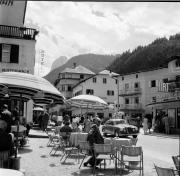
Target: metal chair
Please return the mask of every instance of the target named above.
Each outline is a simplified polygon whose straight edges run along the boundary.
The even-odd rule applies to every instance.
[[[180,155],[176,155],[178,156],[172,156],[172,159],[176,169],[179,175],[180,175]]]
[[[140,175],[144,175],[143,153],[142,147],[132,146],[122,146],[121,151],[121,165],[122,167],[127,169],[130,170],[138,170],[140,171]]]
[[[90,147],[88,141],[79,141],[79,154],[84,156],[83,157],[83,158],[79,167],[79,169],[80,169],[83,162],[85,158],[89,155]]]
[[[175,176],[174,170],[171,168],[165,168],[159,167],[154,164],[154,166],[156,170],[158,176]]]
[[[93,174],[95,174],[95,172],[97,160],[104,160],[104,170],[106,165],[105,161],[108,160],[111,162],[111,160],[117,159],[116,158],[116,150],[114,149],[113,148],[111,144],[94,144],[94,148],[95,162],[93,169]],[[115,170],[116,168],[116,163],[115,165]],[[100,163],[100,167],[101,169],[101,165]]]

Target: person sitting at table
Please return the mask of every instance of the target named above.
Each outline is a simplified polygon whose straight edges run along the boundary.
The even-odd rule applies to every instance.
[[[70,135],[71,131],[72,133],[72,127],[71,129],[69,121],[66,121],[64,125],[64,127],[63,125],[60,129],[60,134],[65,142],[67,146],[68,142]]]
[[[88,164],[92,167],[94,167],[95,161],[95,157],[96,157],[93,149],[94,143],[98,144],[102,144],[104,143],[104,139],[101,134],[99,128],[101,121],[99,118],[95,118],[97,119],[95,120],[93,125],[92,125],[90,130],[88,134],[87,140],[89,143],[91,149],[90,150],[90,155],[92,155],[92,156],[89,160],[84,163],[84,167],[87,167],[88,165]],[[97,160],[96,163],[96,165],[99,165],[102,160]]]
[[[89,118],[89,116],[87,116],[84,121],[84,132],[88,133],[90,130],[91,126],[91,122]]]

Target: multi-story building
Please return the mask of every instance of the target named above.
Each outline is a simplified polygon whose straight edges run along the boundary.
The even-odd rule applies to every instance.
[[[35,48],[36,40],[35,38],[38,33],[37,29],[27,28],[24,25],[26,11],[27,1],[1,1],[0,4],[0,72],[6,72],[11,71],[29,73],[34,74],[35,58]],[[20,109],[20,115],[28,117],[27,121],[31,121],[32,117],[32,108],[33,104],[29,101],[28,103],[24,102]],[[19,99],[13,99],[9,100],[1,98],[0,105],[5,102],[9,105],[9,110],[13,110],[15,106],[19,106],[21,104]]]
[[[120,98],[120,110],[124,111],[127,115],[133,116],[131,115],[139,116],[147,114],[151,114],[153,118],[158,112],[163,111],[167,114],[172,118],[172,128],[180,128],[179,111],[180,113],[180,101],[179,97],[180,89],[180,66],[179,57],[171,57],[168,64],[163,67],[149,70],[139,71],[139,72],[121,75],[119,76],[120,84],[120,90],[119,94]]]
[[[106,110],[98,109],[93,109],[89,110],[89,114],[90,112],[93,116],[95,112],[96,113],[102,118],[103,117],[108,117],[108,116],[112,117],[112,114],[116,109],[115,105],[117,104],[117,100],[118,96],[117,92],[118,88],[118,80],[110,76],[110,72],[107,70],[105,70],[89,78],[85,79],[81,81],[73,87],[73,96],[84,94],[94,95],[99,97],[106,101],[112,108]],[[115,76],[117,76],[117,74],[113,73],[111,74]],[[86,112],[86,109],[84,109],[83,112]],[[79,113],[77,111],[73,113]]]
[[[80,65],[76,67],[76,65],[74,62],[73,68],[65,68],[60,74],[59,72],[58,82],[56,86],[57,89],[63,94],[66,99],[68,99],[72,97],[73,91],[72,87],[81,81],[88,78],[96,74],[94,73],[88,69]]]

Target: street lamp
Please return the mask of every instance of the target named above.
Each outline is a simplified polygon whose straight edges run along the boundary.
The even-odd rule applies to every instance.
[[[119,75],[115,73],[113,73],[110,69],[109,73],[110,77],[117,81],[117,112],[119,112],[119,81],[118,77],[114,77]]]

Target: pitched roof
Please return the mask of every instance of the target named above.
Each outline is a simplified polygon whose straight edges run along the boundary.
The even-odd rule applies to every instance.
[[[71,73],[86,74],[90,74],[92,75],[96,74],[85,67],[81,65],[79,65],[75,68],[66,68],[60,73]]]
[[[116,76],[120,75],[114,72],[109,73],[111,72],[108,70],[104,70],[98,73],[100,74],[103,75],[101,74],[106,75],[110,75],[111,73],[112,76]]]

